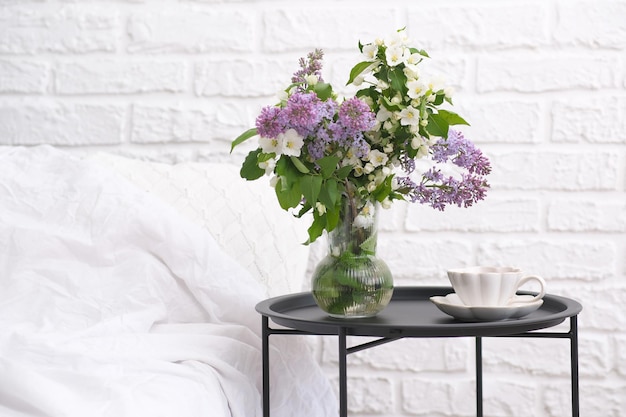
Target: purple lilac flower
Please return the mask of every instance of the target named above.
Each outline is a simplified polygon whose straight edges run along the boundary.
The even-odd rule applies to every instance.
[[[417,193],[419,187],[410,177],[396,176],[396,180],[398,185],[398,190],[406,190],[406,193],[410,200],[413,202],[417,201],[419,196]]]
[[[262,109],[256,120],[256,125],[258,133],[261,137],[273,138],[277,137],[280,133],[284,133],[286,130],[286,119],[284,111],[280,108],[268,106]]]
[[[324,106],[315,93],[306,93],[296,92],[290,97],[284,110],[286,118],[290,127],[294,128],[300,135],[306,137],[315,131],[315,129],[322,119],[319,108]]]
[[[443,180],[443,175],[440,169],[435,168],[433,167],[427,171],[423,174],[423,178],[427,180],[428,181],[435,182],[439,182]]]
[[[414,159],[410,158],[406,154],[402,154],[399,158],[400,160],[400,164],[402,168],[406,174],[411,174],[415,169],[416,164]]]
[[[371,148],[364,136],[362,132],[357,132],[352,138],[352,142],[349,147],[353,148],[356,156],[360,158],[363,158],[369,154]]]
[[[440,183],[430,184],[425,181],[415,186],[411,193],[412,202],[419,202],[423,204],[427,204],[434,208],[443,211],[446,205],[454,204],[460,207],[469,207],[478,201],[484,199],[486,191],[488,187],[484,179],[479,176],[471,174],[464,174],[460,180],[450,176],[446,178],[442,178]]]
[[[370,130],[375,125],[375,117],[369,106],[363,101],[356,97],[350,99],[343,102],[339,108],[338,119],[342,126],[347,130],[350,135]]]
[[[292,77],[292,83],[306,83],[305,77],[309,75],[316,75],[319,81],[323,82],[321,70],[322,66],[323,51],[321,49],[317,49],[313,52],[311,52],[307,55],[307,59],[303,58],[300,58],[299,63],[301,69],[296,72]]]
[[[319,113],[321,118],[327,119],[329,120],[333,119],[337,111],[337,105],[336,101],[332,100],[327,100],[319,103],[318,108]]]
[[[473,143],[465,138],[462,133],[454,130],[450,130],[447,138],[442,138],[438,143],[433,146],[433,160],[437,162],[445,162],[451,159],[451,162],[460,167],[465,168],[471,173],[475,173],[479,175],[486,175],[491,171],[491,167],[489,161]]]
[[[307,144],[307,148],[309,155],[314,161],[323,158],[326,147],[332,140],[329,130],[321,123],[316,130],[311,136],[311,140]]]

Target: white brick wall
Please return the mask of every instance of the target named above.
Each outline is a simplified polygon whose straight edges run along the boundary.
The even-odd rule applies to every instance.
[[[451,209],[441,213],[424,207],[399,204],[383,214],[380,253],[393,269],[397,284],[446,284],[446,267],[493,262],[514,263],[546,277],[550,291],[579,299],[585,307],[580,319],[581,416],[614,417],[626,415],[626,83],[626,0],[456,0],[428,1],[320,0],[314,3],[279,0],[0,0],[0,145],[52,144],[82,152],[101,149],[163,161],[205,160],[241,161],[243,150],[229,156],[229,141],[252,124],[260,107],[274,102],[273,93],[285,86],[299,58],[317,46],[326,50],[325,77],[341,89],[357,56],[356,45],[406,25],[411,35],[434,57],[430,69],[441,72],[457,90],[456,106],[473,124],[467,132],[491,158],[494,168],[488,200],[468,210]],[[473,344],[467,339],[403,340],[349,357],[351,416],[474,416]],[[490,339],[485,340],[485,416],[563,417],[569,415],[568,350],[564,340]],[[336,346],[333,338],[312,339],[314,353],[336,381]],[[313,264],[325,248],[314,246]]]

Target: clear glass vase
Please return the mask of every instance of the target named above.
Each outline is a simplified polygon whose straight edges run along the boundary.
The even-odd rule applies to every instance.
[[[384,309],[390,301],[393,291],[393,280],[391,272],[383,260],[376,257],[377,234],[377,214],[379,205],[368,202],[362,203],[346,197],[339,223],[335,229],[328,234],[329,254],[317,265],[312,278],[312,294],[318,306],[332,317],[343,318],[360,318],[374,316]]]

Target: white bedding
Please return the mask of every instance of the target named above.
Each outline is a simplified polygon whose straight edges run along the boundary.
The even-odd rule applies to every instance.
[[[171,208],[106,169],[47,146],[32,148],[0,148],[0,416],[108,417],[143,416],[193,417],[214,416],[252,417],[261,415],[261,358],[260,317],[253,308],[266,292],[252,276],[223,252],[207,231],[182,218]],[[332,416],[337,409],[332,388],[300,338],[274,336],[272,358],[272,416]]]

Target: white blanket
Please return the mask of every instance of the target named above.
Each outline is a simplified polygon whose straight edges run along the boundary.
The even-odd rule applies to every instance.
[[[108,171],[47,146],[32,148],[0,148],[0,416],[109,417],[188,417],[213,416],[253,417],[261,415],[261,356],[260,317],[253,308],[265,292],[247,272],[225,255],[206,231],[187,222],[172,209]],[[304,344],[298,337],[272,336],[272,416],[332,416],[337,412],[333,391]]]

